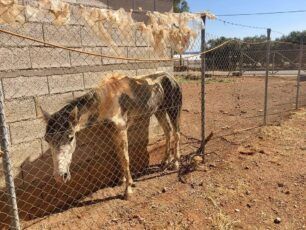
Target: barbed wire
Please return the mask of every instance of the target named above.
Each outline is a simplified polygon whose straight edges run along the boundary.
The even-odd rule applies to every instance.
[[[246,16],[263,15],[269,15],[280,14],[297,13],[305,13],[306,11],[306,10],[289,10],[291,11],[287,10],[289,11],[281,11],[267,12],[263,12],[249,13],[245,13],[229,14],[224,14],[216,15],[216,16],[220,17],[224,17],[241,16]]]

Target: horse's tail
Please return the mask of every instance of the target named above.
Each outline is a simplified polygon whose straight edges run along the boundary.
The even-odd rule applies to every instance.
[[[164,107],[161,109],[165,109],[169,117],[173,127],[177,132],[180,132],[180,120],[182,105],[182,90],[180,86],[173,76],[167,73],[162,79],[161,84],[163,88],[164,92],[164,102],[162,107]]]

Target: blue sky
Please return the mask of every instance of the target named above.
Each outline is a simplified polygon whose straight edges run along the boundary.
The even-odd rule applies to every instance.
[[[306,9],[306,0],[188,0],[191,12],[200,12],[208,10],[215,14],[249,13],[260,12],[295,10],[299,10]],[[227,17],[219,17],[222,19],[236,23],[262,27],[269,27],[273,30],[282,32],[286,34],[294,30],[306,30],[306,13],[294,13],[290,14],[281,14],[271,15],[249,16]],[[225,24],[219,21],[213,21],[209,20],[207,24],[207,32],[216,36],[239,37],[267,34],[265,30],[259,30],[255,29],[243,28]],[[281,36],[280,34],[272,33],[272,39]]]

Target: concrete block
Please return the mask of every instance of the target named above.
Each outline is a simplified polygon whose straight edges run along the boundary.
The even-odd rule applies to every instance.
[[[136,46],[149,46],[151,45],[146,37],[147,36],[144,36],[142,32],[138,30],[136,32]]]
[[[86,89],[89,89],[98,86],[99,82],[108,74],[112,72],[87,72],[89,73],[84,73],[84,84]]]
[[[85,27],[84,25],[81,29],[81,33],[82,45],[85,46],[94,46],[92,47],[101,46],[107,46],[108,44],[102,39],[98,37],[95,33],[90,27],[89,25],[85,23]]]
[[[42,113],[40,109],[40,106],[49,113],[52,114],[55,112],[56,112],[66,105],[67,103],[73,99],[73,97],[72,93],[63,93],[65,94],[60,94],[48,95],[35,98],[38,117],[42,117]]]
[[[44,136],[46,123],[42,120],[44,119],[36,119],[34,120],[29,120],[17,122],[9,124],[10,131],[11,137],[11,141],[13,145],[18,144],[22,142],[26,142],[31,141]]]
[[[156,73],[156,69],[138,69],[137,71],[137,75],[143,75]]]
[[[6,98],[7,99],[30,96],[41,95],[47,94],[49,92],[48,89],[47,78],[45,77],[18,77],[16,78],[6,78],[2,79],[5,99]]]
[[[155,10],[159,12],[172,12],[173,10],[173,0],[155,0],[155,5],[156,9]]]
[[[45,154],[50,148],[49,149],[49,145],[44,139],[43,137],[41,140],[42,149],[42,153],[44,157],[45,155]]]
[[[6,121],[8,122],[12,122],[25,119],[34,118],[36,117],[36,113],[34,99],[32,98],[28,98],[30,99],[19,99],[8,101],[5,102]]]
[[[159,124],[155,116],[153,116],[150,118],[149,135],[149,140],[154,139],[152,140],[157,139],[154,137],[164,134],[163,131],[162,127]]]
[[[84,89],[83,79],[83,75],[81,74],[71,74],[67,75],[59,75],[49,76],[48,78],[50,93],[57,93],[73,91],[80,90]]]
[[[172,75],[173,75],[174,67],[172,66],[162,66],[164,67],[159,67],[158,66],[157,71],[163,71],[168,73]]]
[[[102,63],[102,59],[101,57],[85,54],[80,53],[71,51],[70,58],[71,56],[71,65],[74,66],[88,66],[101,65]],[[96,47],[98,48],[83,48],[80,50],[93,53],[102,55],[102,48],[100,47]]]
[[[12,32],[16,32],[16,33],[31,37],[43,41],[43,35],[42,24],[38,23],[25,23],[25,24],[14,27],[7,25],[1,25],[0,28],[3,29],[8,30]],[[0,46],[26,46],[39,45],[43,45],[43,44],[28,40],[12,36],[4,33],[0,33]]]
[[[15,167],[19,167],[26,163],[32,162],[41,156],[42,152],[41,145],[41,141],[40,140],[36,140],[28,142],[27,142],[11,146],[11,155],[12,165]]]
[[[118,69],[120,70],[113,70],[114,73],[118,73],[131,77],[136,76],[136,70],[122,70]]]
[[[40,68],[61,67],[69,67],[70,65],[69,51],[61,49],[56,48],[38,47],[30,47],[30,55],[32,63],[32,68]]]
[[[111,31],[111,35],[112,39],[118,47],[119,46],[135,46],[136,42],[136,33],[135,29],[130,28],[128,29],[124,28],[123,30],[118,28],[113,28]]]
[[[127,47],[103,47],[102,49],[102,53],[103,55],[107,55],[116,57],[120,56],[121,57],[127,57],[128,53],[127,51]],[[127,63],[127,60],[123,60],[108,58],[103,58],[102,61],[104,65],[110,64],[114,64]]]
[[[70,18],[69,25],[76,25],[83,26],[85,25],[85,21],[81,15],[79,9],[79,5],[70,5]],[[75,1],[77,0],[73,0]]]
[[[46,10],[40,9],[37,14],[37,15],[31,17],[27,15],[26,16],[26,21],[29,22],[34,22],[47,23],[51,23],[54,19],[53,15]],[[38,1],[36,0],[24,0],[23,4],[25,5],[29,5],[36,8],[38,7]]]
[[[73,93],[73,97],[74,99],[82,96],[89,92],[89,90],[85,90],[81,91],[74,91]]]
[[[27,48],[6,48],[2,47],[1,49],[0,47],[0,70],[9,70],[22,69],[26,69],[31,68],[31,64],[29,56],[29,49]]]
[[[39,10],[37,15],[35,16],[37,17],[30,17],[28,16],[26,17],[26,21],[31,22],[50,23],[49,24],[53,22],[54,18],[54,17],[51,13],[46,10],[40,9],[42,10]],[[70,20],[68,23],[69,24],[78,24],[75,16],[79,17],[79,15],[74,14],[77,13],[78,6],[71,5],[76,3],[76,0],[66,0],[63,2],[72,3],[70,6],[71,13]],[[24,5],[30,5],[36,7],[38,6],[37,2],[39,1],[35,0],[24,0]]]
[[[108,0],[76,0],[77,4],[81,4],[85,6],[88,6],[100,8],[105,8],[109,7],[107,5]]]
[[[128,56],[129,58],[144,59],[152,59],[153,53],[153,48],[151,47],[128,47]],[[131,62],[133,62],[132,60]]]
[[[118,0],[110,0],[112,1],[108,1],[108,4],[109,8],[113,9],[117,10],[115,9],[124,8],[122,9],[128,10],[133,9],[133,0],[124,0],[126,1]]]
[[[62,26],[57,26],[50,24],[45,24],[43,25],[44,35],[45,41],[48,42],[68,47],[80,47],[81,45],[81,26],[74,26],[70,25]]]
[[[21,182],[23,181],[19,181],[21,180],[16,178],[19,174],[20,176],[21,168],[19,167],[12,167],[12,172],[11,172],[13,175],[14,180],[15,178],[14,183],[16,187],[17,186],[23,183]],[[5,176],[4,171],[2,170],[0,170],[0,189],[6,187]],[[0,164],[2,164],[2,160],[0,160]],[[2,205],[0,200],[0,206]],[[1,217],[0,215],[0,220],[2,220]],[[1,215],[1,210],[0,213]]]

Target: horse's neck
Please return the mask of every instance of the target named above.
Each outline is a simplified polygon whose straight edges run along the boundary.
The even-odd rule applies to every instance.
[[[93,124],[97,121],[98,115],[98,113],[99,101],[94,92],[90,92],[79,99],[78,104],[77,103],[79,113],[78,116],[79,116],[79,120],[78,124],[79,128],[78,129],[79,131],[90,126],[95,125]]]

